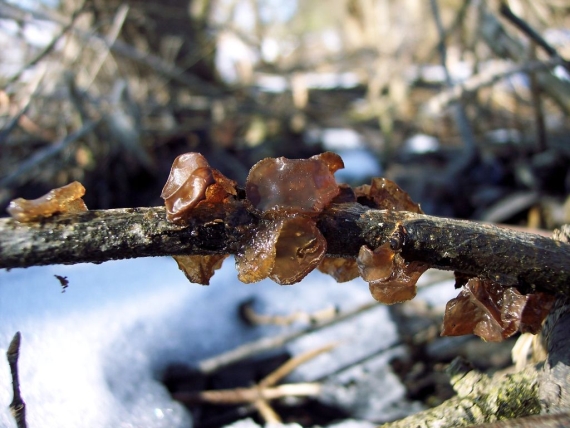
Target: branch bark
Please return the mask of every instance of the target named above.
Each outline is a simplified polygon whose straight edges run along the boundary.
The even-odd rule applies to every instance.
[[[507,285],[515,285],[524,292],[538,290],[570,295],[570,245],[541,236],[469,221],[440,218],[401,211],[373,210],[356,203],[332,205],[317,218],[317,225],[327,240],[329,255],[339,257],[356,257],[362,244],[374,248],[389,240],[395,230],[402,226],[406,234],[401,252],[406,261],[422,261],[435,268],[456,271],[469,276],[482,276]],[[20,223],[12,219],[0,219],[0,268],[12,268],[54,264],[71,264],[85,262],[99,263],[110,260],[139,257],[190,254],[235,254],[247,237],[254,233],[257,226],[263,220],[247,210],[244,201],[237,200],[229,204],[197,209],[187,225],[176,225],[166,221],[164,207],[116,209],[101,211],[94,210],[72,215],[59,215],[34,223]]]

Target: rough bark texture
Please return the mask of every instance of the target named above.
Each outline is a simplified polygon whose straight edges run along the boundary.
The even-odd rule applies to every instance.
[[[562,293],[570,297],[570,245],[540,236],[474,222],[441,218],[398,211],[373,210],[355,203],[334,205],[327,209],[316,221],[327,241],[329,255],[355,258],[362,244],[374,248],[390,239],[400,225],[405,234],[401,252],[406,261],[423,261],[436,268],[457,271],[467,275],[487,277],[506,285],[516,285],[523,291],[539,290]],[[88,211],[80,214],[55,216],[36,223],[19,223],[11,219],[0,219],[0,268],[12,268],[61,263],[100,262],[116,259],[183,254],[236,254],[242,241],[253,234],[260,219],[247,210],[243,201],[237,200],[227,204],[198,208],[186,226],[176,225],[166,221],[164,207]]]
[[[410,427],[419,428],[440,427],[464,427],[535,414],[539,413],[540,409],[537,391],[537,374],[535,370],[530,369],[514,374],[490,376],[467,369],[461,360],[457,359],[450,365],[451,382],[458,395],[433,408],[423,411],[398,421],[382,425],[383,428],[405,428]]]

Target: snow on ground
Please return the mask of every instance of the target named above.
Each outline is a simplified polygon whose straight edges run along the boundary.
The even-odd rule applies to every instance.
[[[161,372],[169,363],[180,362],[192,364],[266,335],[281,333],[300,326],[279,327],[275,326],[251,327],[240,321],[237,315],[237,305],[252,298],[257,311],[273,314],[288,314],[298,310],[314,311],[333,305],[343,311],[371,301],[367,285],[360,280],[339,285],[331,278],[315,271],[301,283],[284,288],[270,281],[247,285],[238,282],[232,260],[227,260],[208,287],[190,284],[169,257],[140,259],[68,266],[61,265],[0,271],[0,352],[4,355],[11,339],[16,331],[23,333],[19,364],[22,395],[26,403],[29,426],[56,427],[190,427],[191,418],[184,408],[172,400],[160,382]],[[385,307],[379,306],[355,321],[355,325],[339,332],[331,328],[330,339],[340,340],[344,345],[335,349],[339,360],[322,354],[322,364],[329,360],[345,363],[362,356],[349,351],[356,342],[368,342],[368,348],[377,350],[391,346],[396,339],[396,331],[389,319]],[[0,362],[0,426],[16,426],[8,410],[12,397],[10,374],[7,362],[4,357]],[[311,344],[307,337],[290,345],[292,350],[319,346],[322,338]],[[55,275],[67,276],[70,285],[64,293]],[[305,378],[301,372],[295,377]]]

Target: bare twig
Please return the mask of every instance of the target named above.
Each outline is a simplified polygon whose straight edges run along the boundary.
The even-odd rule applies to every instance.
[[[7,124],[0,132],[0,145],[6,142],[11,132],[13,131],[20,120],[27,112],[32,101],[35,97],[39,91],[40,85],[47,71],[47,67],[45,65],[39,69],[34,77],[34,79],[31,83],[29,88],[30,92],[26,99],[24,100],[23,105],[20,110]]]
[[[121,4],[116,12],[110,32],[106,39],[108,43],[98,57],[95,65],[91,71],[87,82],[84,86],[86,91],[87,91],[95,79],[110,52],[109,46],[111,46],[115,43],[127,16],[129,8],[126,4]]]
[[[57,35],[53,38],[51,42],[47,45],[36,55],[30,60],[15,74],[6,81],[4,85],[5,87],[20,79],[21,75],[29,68],[37,64],[46,56],[52,51],[58,41],[71,29],[75,23],[76,19],[83,13],[84,9],[84,2],[82,2],[77,10],[73,13],[71,18],[68,23],[66,23]]]
[[[335,317],[309,326],[299,330],[285,333],[280,335],[270,337],[266,337],[253,342],[242,345],[234,349],[219,355],[201,361],[198,366],[201,372],[206,373],[211,373],[229,365],[273,349],[279,348],[283,346],[287,343],[310,332],[315,331],[333,324],[343,321],[377,306],[377,302],[371,302],[340,314]]]
[[[275,399],[290,396],[318,396],[322,390],[319,383],[310,383],[288,384],[275,387],[276,383],[290,373],[297,367],[321,354],[329,351],[334,348],[334,344],[329,344],[294,357],[286,362],[255,385],[248,388],[238,388],[223,390],[203,391],[196,393],[177,393],[173,395],[175,399],[188,404],[199,402],[206,402],[214,404],[244,404],[251,403],[267,423],[280,423],[281,419],[271,407],[269,401]]]
[[[454,163],[448,173],[452,177],[467,167],[476,153],[476,147],[472,129],[463,105],[461,99],[459,99],[454,107],[454,118],[458,129],[465,146],[465,150],[462,157]],[[437,0],[430,0],[433,15],[440,39],[439,48],[442,66],[445,74],[447,87],[453,87],[453,82],[447,64],[447,53],[445,41],[445,31],[442,23]]]
[[[37,167],[59,153],[75,141],[92,131],[94,127],[98,125],[99,121],[91,121],[86,123],[78,130],[69,134],[64,138],[58,142],[39,151],[24,161],[20,163],[17,169],[2,179],[0,181],[0,187],[8,187],[14,184],[19,177]]]
[[[566,68],[567,71],[570,72],[570,62],[562,59],[555,48],[554,48],[535,30],[525,21],[513,13],[505,1],[501,1],[500,9],[500,13],[520,30],[532,41],[541,48],[552,58],[559,58],[561,61],[561,65]]]
[[[10,343],[6,354],[10,369],[12,378],[13,392],[13,399],[9,407],[13,416],[15,419],[18,428],[26,428],[25,407],[25,403],[21,396],[18,371],[18,362],[21,339],[21,333],[17,332]]]
[[[431,114],[438,114],[448,105],[459,100],[468,94],[473,93],[483,88],[491,86],[501,81],[519,73],[534,73],[542,71],[547,71],[561,65],[561,59],[554,58],[547,61],[537,61],[527,62],[523,64],[502,64],[474,75],[467,80],[444,90],[430,100],[426,105],[425,109]]]

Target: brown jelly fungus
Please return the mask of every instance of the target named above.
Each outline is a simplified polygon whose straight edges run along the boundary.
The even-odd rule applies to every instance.
[[[298,217],[282,218],[263,222],[254,237],[244,244],[236,256],[236,263],[240,280],[247,283],[259,281],[267,277],[282,285],[297,283],[322,262],[326,251],[326,241],[312,220],[305,217]]]
[[[173,256],[174,260],[177,262],[179,269],[183,271],[190,282],[205,285],[209,285],[209,281],[214,274],[215,270],[219,269],[222,265],[223,260],[229,256],[227,255],[183,255],[181,256]]]
[[[204,157],[198,153],[188,153],[178,156],[174,161],[167,181],[162,191],[161,196],[165,201],[168,220],[174,222],[182,220],[189,211],[205,198],[206,190],[209,185],[214,183],[214,179],[209,165]]]
[[[173,163],[168,179],[162,191],[161,196],[165,201],[167,220],[177,223],[182,222],[189,216],[192,209],[205,200],[214,203],[220,202],[230,194],[236,195],[235,182],[225,177],[218,171],[211,168],[205,158],[200,153],[186,153],[177,157]]]
[[[418,262],[407,262],[396,252],[391,247],[389,241],[372,251],[366,246],[361,247],[357,260],[358,268],[363,279],[368,282],[371,293],[374,298],[380,302],[387,304],[391,304],[403,302],[414,298],[416,294],[416,285],[418,278],[429,268],[426,264]]]
[[[54,189],[41,197],[33,200],[27,200],[22,198],[18,198],[11,201],[7,209],[8,213],[16,220],[20,222],[33,222],[56,214],[71,213],[75,213],[87,211],[87,207],[81,198],[85,193],[85,189],[81,183],[75,181],[65,186]]]
[[[540,329],[543,321],[552,307],[555,297],[552,295],[540,292],[523,295],[514,287],[506,287],[494,282],[477,278],[472,278],[467,283],[456,298],[451,300],[447,304],[444,317],[442,336],[454,336],[474,333],[487,341],[499,342],[511,336],[517,332],[526,332],[537,333]]]
[[[343,166],[342,159],[336,154],[328,152],[307,159],[267,158],[254,165],[250,171],[246,183],[246,196],[254,208],[267,215],[300,214],[312,216],[319,214],[339,193],[339,189],[334,177],[334,172]]]
[[[358,277],[360,273],[355,259],[330,257],[325,257],[318,267],[319,271],[320,271],[331,276],[339,283],[347,282]]]
[[[417,213],[423,213],[419,204],[414,203],[409,195],[404,191],[394,182],[385,178],[378,177],[373,178],[370,185],[363,185],[355,188],[356,197],[366,205],[378,209],[383,209],[397,211],[407,211]]]

